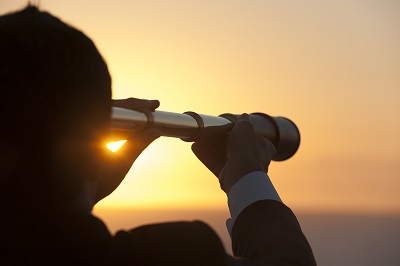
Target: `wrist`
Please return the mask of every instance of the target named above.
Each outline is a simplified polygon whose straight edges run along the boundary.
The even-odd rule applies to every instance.
[[[245,161],[228,161],[220,173],[219,180],[221,188],[224,192],[228,194],[231,188],[241,179],[245,176],[253,172],[259,171],[267,173],[259,163],[255,161],[247,160]]]

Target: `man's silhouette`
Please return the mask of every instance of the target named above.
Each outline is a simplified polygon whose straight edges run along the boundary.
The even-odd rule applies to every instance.
[[[293,213],[281,201],[267,175],[268,165],[275,152],[274,145],[253,131],[253,126],[247,115],[243,114],[233,128],[221,128],[220,137],[203,137],[192,145],[193,152],[219,179],[222,189],[227,193],[231,215],[228,225],[231,233],[234,257],[227,255],[219,239],[212,229],[202,222],[183,222],[148,225],[111,235],[102,221],[90,214],[93,206],[117,187],[141,152],[155,139],[159,137],[159,131],[152,129],[131,137],[118,153],[114,154],[105,149],[104,141],[108,135],[111,109],[112,105],[136,110],[145,109],[153,110],[159,106],[158,101],[132,99],[111,101],[111,79],[105,63],[92,41],[81,32],[33,6],[29,6],[22,11],[0,16],[0,85],[2,96],[0,107],[1,128],[0,133],[0,169],[1,241],[0,264],[27,265],[101,265],[105,264],[120,265],[314,265],[315,261],[310,247]]]

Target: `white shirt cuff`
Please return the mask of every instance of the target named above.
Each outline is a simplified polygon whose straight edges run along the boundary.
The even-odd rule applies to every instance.
[[[282,202],[270,179],[266,173],[262,171],[257,171],[248,174],[242,178],[237,182],[233,185],[228,194],[228,207],[232,218],[227,220],[227,228],[230,233],[236,219],[243,210],[250,205],[255,202],[261,200],[268,200],[266,199],[274,200]]]

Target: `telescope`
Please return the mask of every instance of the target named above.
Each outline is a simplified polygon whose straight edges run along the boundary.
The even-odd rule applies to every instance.
[[[177,113],[161,111],[148,111],[150,110],[135,111],[117,107],[112,107],[112,113],[111,128],[113,135],[121,139],[125,139],[133,133],[142,131],[151,128],[156,128],[161,132],[161,136],[179,138],[184,141],[191,142],[195,141],[201,136],[202,130],[208,127],[215,126],[221,126],[236,122],[239,116],[227,113],[219,116],[214,116],[199,114],[193,112]],[[251,113],[250,118],[254,127],[255,132],[260,134],[272,142],[276,149],[276,154],[273,161],[281,161],[291,158],[296,152],[300,143],[300,134],[298,129],[292,121],[283,117],[273,117],[263,113]]]

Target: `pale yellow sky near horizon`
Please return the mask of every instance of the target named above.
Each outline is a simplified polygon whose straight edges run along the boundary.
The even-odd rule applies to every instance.
[[[109,66],[113,79],[113,98],[130,97],[160,99],[160,110],[179,112],[190,111],[213,115],[224,113],[261,112],[276,116],[286,116],[298,124],[302,137],[301,147],[295,157],[283,162],[273,162],[270,167],[270,176],[285,203],[296,210],[314,211],[375,212],[400,212],[400,43],[400,1],[379,1],[316,1],[219,1],[151,0],[145,1],[41,0],[41,7],[81,30],[93,39]],[[120,187],[110,196],[99,204],[99,208],[120,207],[153,208],[225,208],[226,199],[216,180],[191,153],[190,144],[176,139],[161,138],[153,143],[140,157]],[[3,0],[0,4],[0,14],[23,8],[27,1]]]

